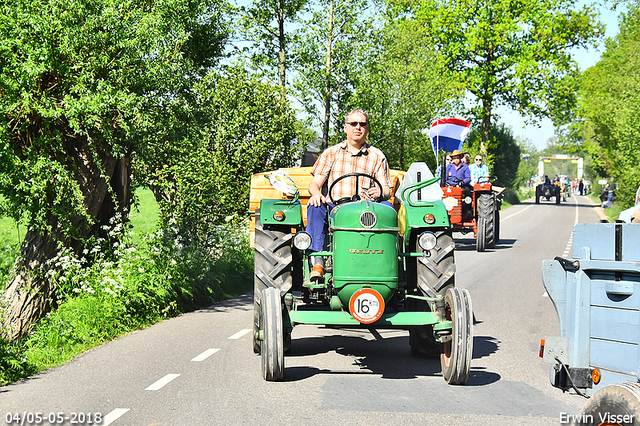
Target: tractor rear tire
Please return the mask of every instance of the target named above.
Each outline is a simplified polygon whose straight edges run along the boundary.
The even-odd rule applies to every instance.
[[[263,334],[263,338],[260,343],[261,349],[261,368],[263,378],[267,381],[282,381],[284,374],[284,330],[283,323],[282,302],[279,289],[270,287],[263,290],[262,294],[261,315],[261,322]]]
[[[539,186],[536,186],[535,195],[535,204],[539,204],[540,202],[541,191]]]
[[[454,256],[455,244],[451,235],[445,231],[435,232],[437,240],[436,246],[422,256],[417,258],[417,284],[418,288],[424,296],[430,297],[434,297],[445,294],[446,290],[455,285],[455,261]],[[414,250],[419,253],[423,252],[416,240]]]
[[[451,341],[445,342],[441,359],[441,364],[443,377],[448,384],[455,385],[465,384],[468,380],[473,350],[473,334],[472,330],[473,314],[470,295],[467,289],[453,288],[445,294],[445,317],[452,322],[452,328]]]
[[[417,284],[420,295],[428,297],[434,297],[445,294],[449,288],[453,288],[455,284],[455,263],[454,254],[455,244],[451,235],[444,231],[436,233],[437,243],[435,248],[416,260],[417,268]],[[412,356],[434,358],[439,356],[442,352],[442,344],[435,341],[432,324],[425,326],[413,326],[409,328],[411,352]],[[419,302],[418,310],[429,311],[429,305],[425,302]],[[423,252],[416,240],[414,248],[414,252]]]
[[[477,251],[484,251],[484,249],[490,249],[494,247],[495,243],[494,235],[495,209],[495,197],[491,194],[483,193],[478,197],[477,202],[476,211],[477,227],[478,231],[477,236],[478,241],[477,244]],[[482,235],[483,242],[482,247],[480,244],[481,219],[484,219],[484,227]]]
[[[292,288],[292,236],[290,227],[264,225],[260,223],[260,209],[256,209],[255,216],[255,240],[254,263],[254,301],[253,350],[256,354],[260,353],[260,343],[257,338],[257,333],[260,328],[260,313],[262,291],[267,288],[277,288],[282,295]]]
[[[640,413],[640,383],[629,381],[605,386],[592,395],[588,401],[583,407],[579,415],[578,419],[594,419],[596,425],[602,424],[613,425],[625,425],[640,426],[640,419],[637,414]],[[626,417],[627,421],[623,421]],[[609,423],[605,423],[608,419]]]

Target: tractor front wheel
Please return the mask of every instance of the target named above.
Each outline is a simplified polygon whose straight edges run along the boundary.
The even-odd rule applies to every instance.
[[[253,350],[256,354],[260,353],[260,345],[257,334],[259,329],[261,298],[263,290],[270,287],[276,288],[284,292],[288,291],[292,286],[292,266],[293,262],[292,247],[292,236],[290,227],[264,226],[260,221],[260,209],[256,209],[255,216],[255,240],[254,263],[254,301]]]
[[[445,343],[441,357],[442,374],[446,382],[453,385],[465,384],[468,380],[473,349],[473,335],[472,331],[473,315],[471,300],[468,290],[456,288],[453,288],[448,290],[445,296],[445,319],[452,321],[452,330],[451,339]]]
[[[261,324],[263,337],[260,342],[261,358],[261,367],[263,378],[267,381],[282,381],[284,372],[284,334],[282,308],[280,293],[278,289],[271,287],[263,290],[262,294],[261,317]]]

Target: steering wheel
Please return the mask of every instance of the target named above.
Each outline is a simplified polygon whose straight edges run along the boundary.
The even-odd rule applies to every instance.
[[[358,173],[349,173],[341,176],[334,180],[330,186],[328,191],[328,195],[331,202],[337,205],[343,203],[351,201],[359,201],[361,198],[359,194],[359,184],[360,180],[356,178],[356,185],[355,194],[350,197],[343,197],[336,201],[333,200],[332,193],[333,189],[337,183],[344,179],[351,177],[355,177],[357,178],[361,177],[368,178],[375,184],[379,187],[380,191],[380,195],[373,202],[380,202],[382,198],[383,191],[381,183],[374,177],[370,175],[363,173],[356,172]]]
[[[461,179],[456,176],[449,176],[445,178],[446,186],[462,186],[462,179]],[[454,183],[449,183],[449,181],[450,180]]]

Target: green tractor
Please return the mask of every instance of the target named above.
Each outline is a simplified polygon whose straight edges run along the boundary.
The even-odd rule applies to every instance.
[[[336,202],[336,207],[329,212],[328,248],[324,251],[311,253],[307,250],[311,242],[310,235],[304,232],[303,207],[297,193],[293,199],[261,199],[255,210],[255,257],[253,350],[261,355],[263,378],[268,381],[279,381],[284,379],[284,356],[291,346],[291,334],[295,325],[308,324],[355,327],[407,329],[412,353],[417,356],[440,356],[443,378],[450,384],[464,384],[468,379],[472,354],[472,309],[469,291],[455,287],[454,245],[447,211],[442,201],[442,190],[425,163],[413,163],[400,184],[396,182],[395,207],[354,197]],[[322,281],[309,281],[311,255],[325,257],[325,275]],[[343,176],[339,179],[370,179],[380,186],[376,179],[364,174],[356,173]],[[330,197],[337,179],[327,192]]]

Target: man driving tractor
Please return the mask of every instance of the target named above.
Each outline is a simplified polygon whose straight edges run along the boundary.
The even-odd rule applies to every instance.
[[[325,150],[316,161],[311,172],[313,176],[308,188],[311,197],[308,202],[306,231],[311,235],[312,243],[309,249],[313,251],[322,251],[327,228],[327,214],[335,205],[329,201],[329,194],[323,193],[323,187],[325,183],[330,185],[338,178],[349,173],[366,173],[377,179],[381,184],[382,190],[370,180],[356,177],[338,182],[331,195],[335,201],[351,199],[355,196],[364,199],[379,201],[389,199],[391,192],[391,186],[388,163],[384,154],[378,149],[365,142],[369,128],[369,116],[367,112],[361,109],[355,109],[347,114],[345,118],[344,130],[347,136],[346,140]],[[324,276],[324,258],[311,256],[312,268],[309,279],[318,280]],[[360,188],[360,193],[356,195],[356,188]]]

